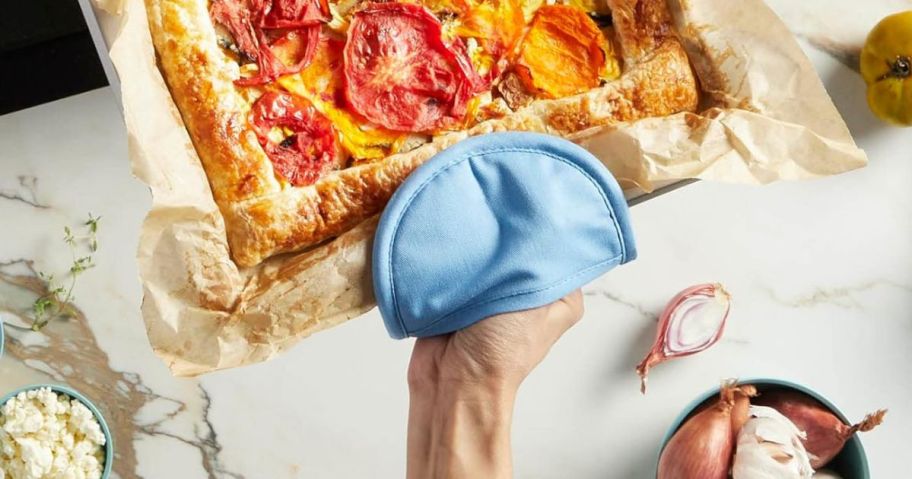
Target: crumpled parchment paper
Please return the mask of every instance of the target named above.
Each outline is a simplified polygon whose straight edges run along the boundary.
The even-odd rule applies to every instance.
[[[370,245],[377,219],[370,220],[325,245],[306,252],[275,257],[254,268],[239,270],[229,257],[222,218],[213,199],[203,169],[156,64],[142,0],[97,0],[105,10],[119,12],[123,23],[112,40],[111,55],[121,81],[124,112],[134,173],[151,188],[154,202],[142,229],[137,257],[144,287],[143,315],[151,345],[176,376],[189,376],[268,360],[312,333],[363,314],[374,306],[370,277]],[[784,24],[759,0],[671,0],[677,27],[705,93],[702,113],[685,113],[614,127],[600,127],[578,134],[573,138],[601,159],[632,196],[688,178],[752,184],[823,177],[865,166],[865,153],[858,149],[810,63]]]

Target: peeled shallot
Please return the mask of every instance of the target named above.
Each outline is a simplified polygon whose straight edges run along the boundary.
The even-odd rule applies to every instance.
[[[651,350],[636,369],[641,379],[641,392],[646,392],[648,374],[650,367],[669,359],[690,355],[705,350],[717,342],[722,335],[730,308],[730,296],[720,283],[695,285],[682,291],[669,301],[659,319],[657,334]]]
[[[810,479],[814,473],[809,457],[802,443],[803,433],[787,418],[774,409],[761,406],[750,406],[750,417],[738,434],[737,444],[732,473],[734,479]]]
[[[842,449],[848,439],[858,431],[869,431],[882,423],[886,410],[879,410],[866,416],[860,424],[847,425],[826,406],[816,399],[798,391],[778,389],[763,393],[754,403],[774,408],[794,423],[797,428],[805,432],[804,445],[811,457],[811,463],[814,468],[822,467],[833,459]]]
[[[674,434],[661,453],[658,469],[657,479],[727,479],[731,468],[735,437],[738,431],[747,419],[750,398],[756,394],[756,389],[752,386],[737,386],[734,381],[728,381],[723,385],[718,399],[688,419]]]

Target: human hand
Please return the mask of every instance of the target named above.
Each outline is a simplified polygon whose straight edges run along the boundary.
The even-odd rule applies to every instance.
[[[558,339],[583,316],[582,294],[577,290],[559,301],[539,308],[493,316],[452,334],[416,340],[408,372],[410,403],[408,451],[408,477],[419,478],[442,477],[467,477],[506,478],[512,475],[509,434],[515,395],[522,381],[544,358]]]
[[[556,302],[534,309],[502,314],[485,319],[465,329],[446,335],[418,339],[415,344],[408,372],[409,385],[413,387],[446,384],[461,386],[468,385],[484,385],[516,389],[522,381],[544,358],[559,337],[582,317],[583,305],[581,292],[577,290]]]

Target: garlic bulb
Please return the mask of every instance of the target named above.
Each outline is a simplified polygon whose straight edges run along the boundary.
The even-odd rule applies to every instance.
[[[799,479],[812,478],[814,473],[810,463],[810,459],[802,443],[804,434],[791,421],[774,409],[761,406],[751,406],[749,410],[750,417],[738,434],[733,470],[733,479]]]

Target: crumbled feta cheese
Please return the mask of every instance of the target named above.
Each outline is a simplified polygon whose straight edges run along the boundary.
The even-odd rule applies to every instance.
[[[41,388],[20,393],[0,407],[0,479],[97,479],[101,477],[105,459],[104,454],[105,437],[98,422],[91,411],[79,401],[56,393],[49,388]]]

